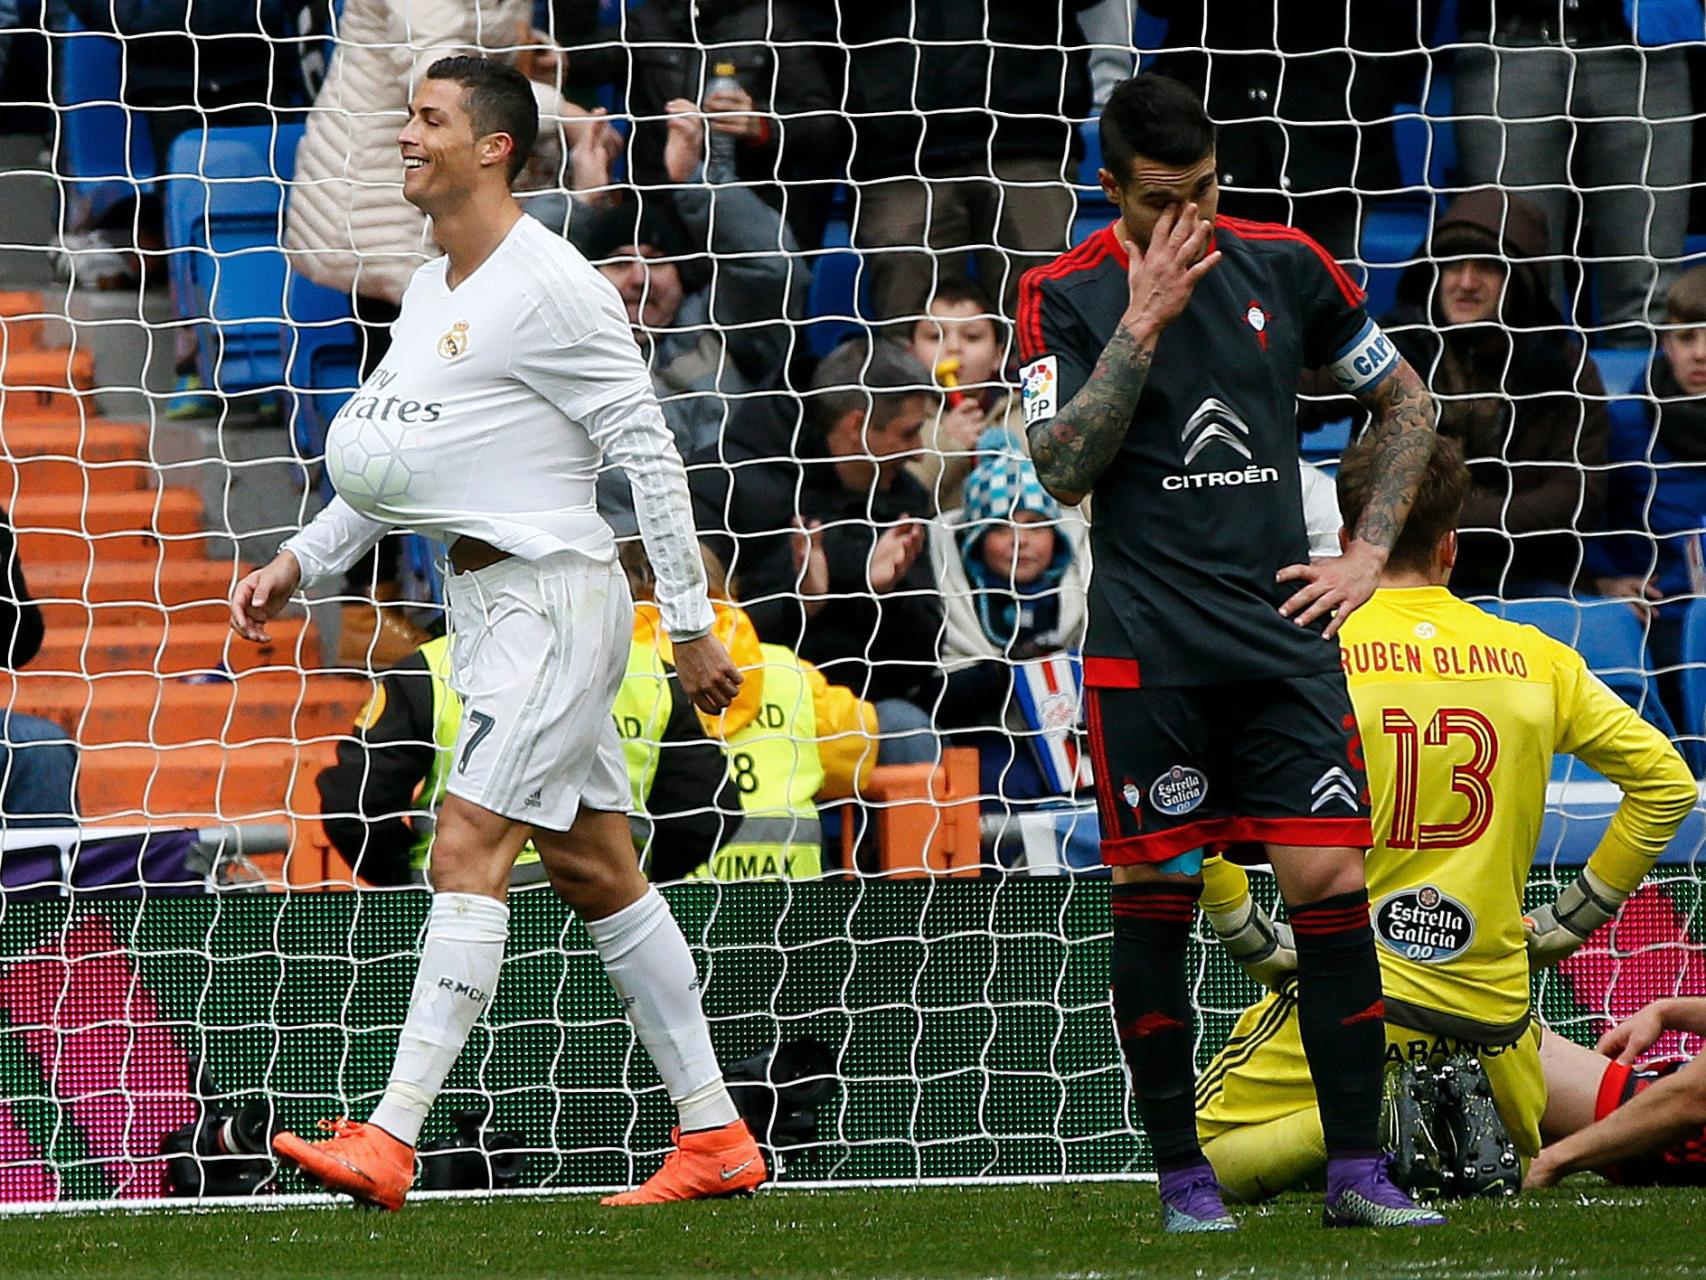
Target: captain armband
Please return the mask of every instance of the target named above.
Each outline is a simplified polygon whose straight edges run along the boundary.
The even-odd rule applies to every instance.
[[[1398,353],[1392,342],[1370,318],[1353,340],[1330,361],[1327,367],[1338,386],[1346,392],[1355,394],[1375,386],[1395,367],[1399,359]]]

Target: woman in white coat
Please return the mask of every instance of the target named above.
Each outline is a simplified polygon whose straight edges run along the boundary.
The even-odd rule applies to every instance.
[[[395,319],[404,288],[417,267],[438,254],[423,214],[403,198],[398,134],[406,120],[410,93],[434,60],[457,52],[535,57],[530,0],[347,0],[337,24],[337,43],[323,87],[308,114],[306,132],[297,152],[295,175],[286,216],[284,243],[294,270],[317,283],[351,294],[370,341],[363,373],[376,364],[385,344],[384,329]],[[584,112],[564,104],[554,87],[534,81],[541,111],[541,145],[555,134],[553,118]]]

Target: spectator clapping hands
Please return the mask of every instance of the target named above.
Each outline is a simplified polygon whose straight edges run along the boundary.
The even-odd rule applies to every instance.
[[[606,203],[613,197],[612,178],[614,164],[624,149],[624,138],[614,127],[603,108],[599,108],[566,128],[570,138],[570,163],[574,190],[595,203]]]

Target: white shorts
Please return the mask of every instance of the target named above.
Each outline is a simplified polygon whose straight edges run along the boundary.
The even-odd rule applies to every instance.
[[[464,714],[451,763],[447,791],[492,812],[550,830],[566,831],[582,807],[625,813],[632,808],[630,784],[611,710],[625,672],[632,639],[633,611],[626,580],[618,565],[600,563],[563,551],[532,562],[514,558],[446,579],[447,621],[452,634],[451,685],[463,700]]]

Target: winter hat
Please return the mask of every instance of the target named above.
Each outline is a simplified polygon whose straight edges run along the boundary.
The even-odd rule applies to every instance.
[[[1016,440],[1005,429],[997,427],[985,431],[976,444],[978,458],[964,484],[963,517],[968,526],[1010,520],[1020,511],[1034,512],[1047,521],[1057,521],[1061,514],[1059,505],[1043,487],[1031,460],[1020,451]]]
[[[1466,222],[1458,222],[1440,226],[1428,250],[1433,258],[1443,260],[1471,257],[1480,258],[1503,259],[1505,255],[1496,234],[1487,228]]]
[[[690,252],[687,237],[658,199],[645,200],[633,192],[624,192],[608,204],[599,205],[576,201],[569,217],[568,238],[589,261],[596,263],[614,258],[619,250],[628,246],[650,247],[668,258],[678,258]]]

